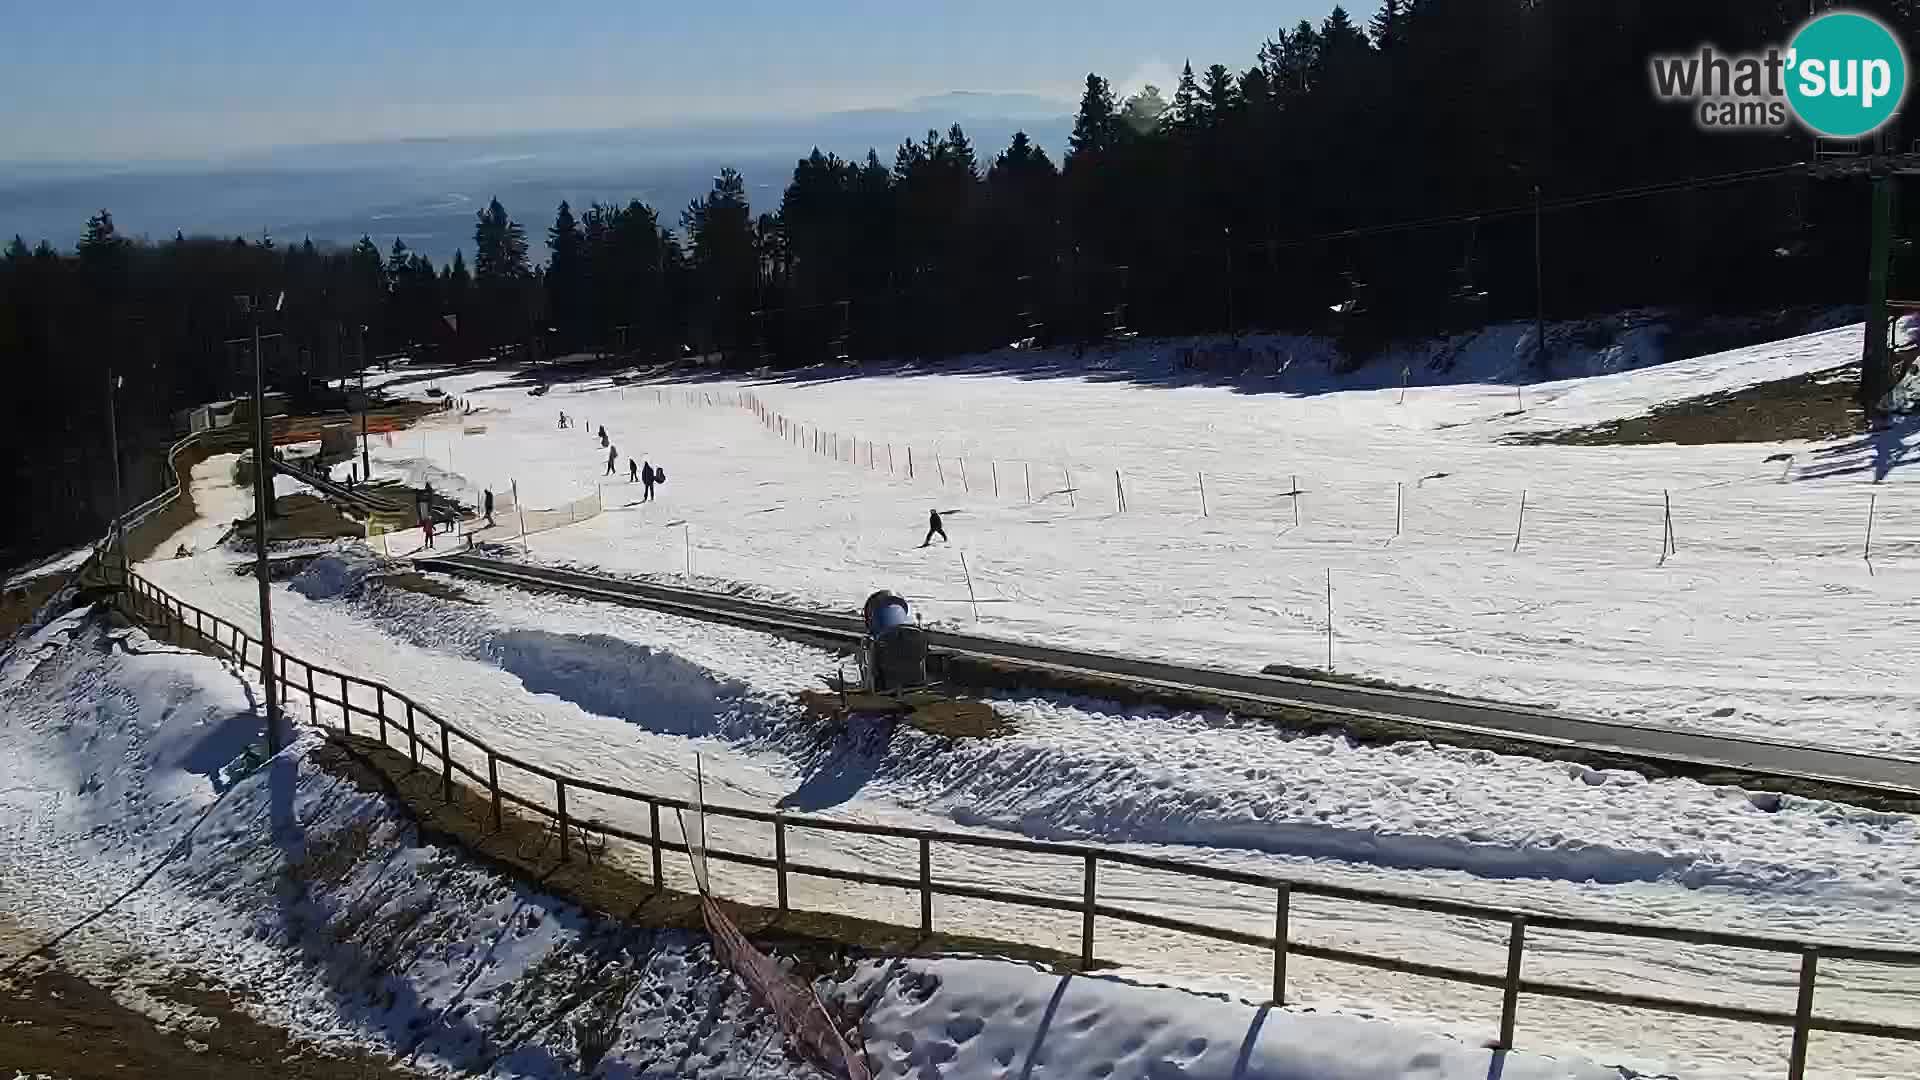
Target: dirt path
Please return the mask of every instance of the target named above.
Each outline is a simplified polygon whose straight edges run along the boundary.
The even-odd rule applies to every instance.
[[[29,1077],[64,1080],[124,1080],[128,1077],[167,1077],[173,1080],[239,1080],[243,1078],[288,1078],[292,1080],[411,1080],[415,1075],[376,1058],[322,1053],[294,1043],[285,1032],[247,1017],[224,992],[179,982],[141,980],[138,991],[184,1017],[165,1026],[119,1001],[104,978],[78,975],[57,956],[29,960],[11,974],[0,977],[0,1063]],[[37,944],[37,939],[0,914],[0,966]],[[123,992],[139,966],[127,964],[119,984]]]

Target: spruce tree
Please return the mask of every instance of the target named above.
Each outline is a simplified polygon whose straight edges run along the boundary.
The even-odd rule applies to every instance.
[[[1086,79],[1085,89],[1079,106],[1069,144],[1069,162],[1081,155],[1097,156],[1111,149],[1116,141],[1118,106],[1108,80],[1090,72]]]

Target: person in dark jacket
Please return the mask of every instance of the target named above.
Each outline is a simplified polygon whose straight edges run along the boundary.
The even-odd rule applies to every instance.
[[[629,472],[630,482],[639,482],[640,476],[639,463],[630,458],[629,461]]]
[[[923,541],[922,548],[929,546],[933,537],[937,534],[944,542],[951,543],[944,529],[942,520],[938,509],[932,509],[929,514],[929,525],[926,537]]]
[[[490,489],[484,489],[483,498],[483,505],[487,526],[492,528],[495,524],[494,517],[494,496]]]
[[[654,488],[657,481],[657,474],[649,462],[642,465],[641,475],[644,486],[643,502],[653,501],[654,493]]]
[[[617,447],[610,447],[604,475],[616,475]]]

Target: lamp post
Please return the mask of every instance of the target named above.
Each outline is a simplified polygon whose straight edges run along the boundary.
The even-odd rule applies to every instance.
[[[120,555],[120,584],[123,589],[128,581],[129,564],[125,545],[124,528],[125,511],[122,484],[120,454],[117,437],[117,390],[123,385],[124,379],[108,368],[108,414],[114,490],[113,517],[113,543]]]

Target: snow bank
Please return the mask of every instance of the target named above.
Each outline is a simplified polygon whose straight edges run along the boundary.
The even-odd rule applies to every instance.
[[[862,1028],[875,1077],[932,1078],[1081,1077],[1125,1080],[1428,1080],[1619,1080],[1636,1074],[1620,1069],[1517,1053],[1502,1054],[1362,1017],[1292,1012],[1101,978],[1053,973],[1006,962],[950,958],[866,963],[844,989],[855,998],[875,1000]]]
[[[310,599],[324,600],[356,594],[362,587],[367,578],[381,572],[388,565],[364,549],[344,548],[320,556],[312,561],[289,583],[291,588]]]
[[[258,723],[251,686],[210,658],[165,648],[136,631],[110,629],[93,611],[80,609],[51,623],[0,663],[0,909],[29,936],[45,942],[100,908],[106,911],[59,960],[132,1000],[153,1002],[143,989],[188,976],[222,985],[265,1023],[288,1028],[298,1041],[355,1048],[408,1060],[428,1073],[547,1078],[584,1076],[815,1077],[813,1070],[764,1051],[774,1030],[714,962],[703,938],[625,927],[477,868],[458,854],[423,845],[405,812],[378,794],[317,766],[314,735],[256,769],[244,750]],[[186,1029],[209,1020],[169,1005],[155,1019]]]

